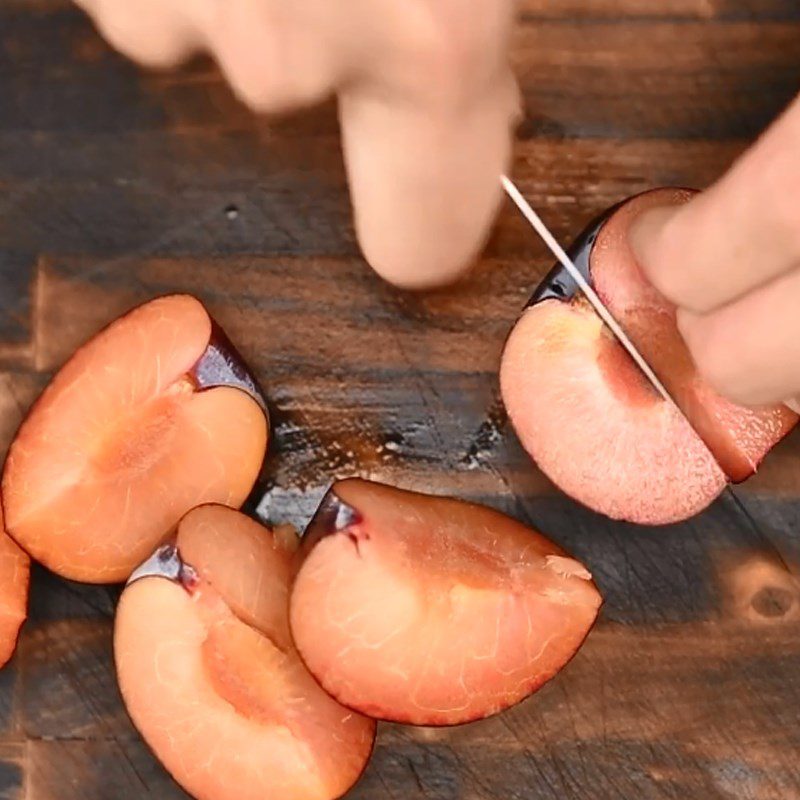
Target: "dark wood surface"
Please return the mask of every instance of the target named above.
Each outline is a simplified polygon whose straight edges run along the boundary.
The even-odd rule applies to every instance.
[[[534,698],[498,718],[446,732],[382,726],[376,756],[352,800],[524,800],[609,799],[790,800],[800,797],[800,591],[776,555],[793,565],[800,556],[800,434],[782,444],[755,478],[693,521],[655,531],[609,522],[561,496],[525,457],[505,422],[497,392],[496,370],[502,339],[550,259],[510,208],[505,209],[484,260],[457,289],[414,297],[383,285],[362,262],[354,240],[332,106],[279,122],[256,119],[234,101],[213,66],[201,60],[174,74],[146,74],[109,51],[79,12],[59,0],[0,0],[0,448],[5,448],[27,406],[73,348],[116,314],[156,294],[182,290],[199,295],[242,349],[269,391],[275,411],[275,437],[264,473],[264,514],[302,524],[332,477],[357,474],[482,500],[537,525],[589,563],[607,600],[601,621],[573,663]],[[563,238],[575,233],[592,214],[628,195],[657,184],[707,185],[800,88],[800,7],[795,0],[525,0],[513,50],[527,104],[514,166],[520,185]],[[117,590],[68,584],[36,569],[29,622],[12,665],[0,674],[0,800],[170,800],[185,797],[151,756],[129,723],[115,688],[109,641]]]

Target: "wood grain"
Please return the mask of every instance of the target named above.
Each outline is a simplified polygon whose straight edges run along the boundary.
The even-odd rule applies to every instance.
[[[24,800],[24,782],[25,752],[27,745],[20,742],[0,742],[0,800]]]
[[[522,81],[528,115],[526,130],[563,136],[604,137],[701,138],[719,139],[757,134],[798,91],[793,55],[800,26],[795,22],[732,22],[715,26],[707,23],[651,21],[628,25],[600,21],[577,25],[543,21],[519,27],[515,43],[515,62]]]
[[[0,0],[0,452],[4,452],[28,406],[74,348],[116,315],[155,295],[187,290],[201,297],[242,350],[269,392],[276,425],[274,445],[252,504],[264,517],[302,525],[332,478],[355,474],[484,501],[540,527],[590,565],[607,601],[599,625],[568,669],[534,698],[499,718],[445,732],[382,726],[375,758],[351,799],[424,800],[629,800],[793,800],[800,797],[797,751],[800,746],[800,595],[796,575],[800,557],[800,437],[781,443],[757,476],[690,522],[655,530],[611,522],[563,498],[529,461],[509,430],[497,393],[495,369],[506,332],[551,260],[516,213],[505,207],[484,258],[465,282],[450,291],[413,296],[382,285],[360,258],[352,227],[333,104],[283,120],[255,118],[232,97],[213,64],[201,58],[174,73],[143,73],[110,50],[67,0]],[[515,155],[514,176],[560,238],[567,240],[593,215],[632,193],[657,185],[706,186],[715,180],[800,87],[800,6],[793,0],[577,0],[522,0],[512,56],[522,81],[526,110]],[[111,625],[118,588],[73,585],[36,568],[29,621],[13,664],[0,674],[0,800],[179,800],[185,797],[142,744],[120,704],[111,661]]]
[[[334,140],[323,136],[312,145],[293,136],[274,144],[258,135],[168,134],[163,133],[134,134],[123,140],[111,134],[92,138],[91,146],[74,135],[46,135],[33,140],[0,134],[9,158],[7,182],[19,189],[19,200],[0,217],[0,237],[20,242],[38,253],[78,253],[98,258],[98,270],[113,271],[115,258],[127,259],[167,253],[197,256],[267,253],[291,256],[358,257],[349,217],[348,200],[339,151]],[[703,141],[609,140],[569,141],[534,139],[519,143],[513,173],[559,235],[574,234],[576,224],[628,195],[656,185],[707,185],[717,178],[746,145],[739,139],[718,144]],[[546,254],[517,214],[507,209],[489,251],[489,257],[541,257]],[[37,164],[49,162],[50,176],[46,185],[36,177]],[[272,160],[262,155],[268,148],[283,165],[275,175]],[[292,177],[291,167],[302,171],[302,177]],[[133,144],[139,156],[126,155]]]
[[[26,791],[28,796],[43,800],[64,800],[67,796],[84,800],[139,800],[144,797],[159,800],[185,800],[188,796],[180,789],[154,760],[144,744],[137,740],[122,743],[112,740],[86,740],[33,741],[28,745],[26,764]]]
[[[534,786],[537,798],[584,798],[589,784],[596,798],[674,798],[686,796],[720,799],[796,800],[800,795],[800,774],[794,757],[800,740],[796,726],[797,685],[793,680],[800,665],[795,627],[782,623],[746,624],[734,623],[663,626],[642,631],[609,624],[595,632],[567,669],[535,697],[502,716],[453,730],[413,729],[382,725],[376,755],[361,783],[348,797],[355,798],[528,798]],[[104,717],[86,709],[77,716],[90,722],[75,728],[69,712],[59,712],[62,726],[53,737],[33,738],[26,753],[34,797],[61,799],[64,785],[81,786],[80,798],[127,800],[142,797],[185,798],[125,726],[112,730]],[[750,703],[747,717],[740,714],[743,695]],[[80,643],[91,650],[93,638],[91,634]],[[110,685],[113,679],[110,669],[103,679]]]

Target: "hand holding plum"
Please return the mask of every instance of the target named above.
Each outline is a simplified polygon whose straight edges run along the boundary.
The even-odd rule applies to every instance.
[[[631,239],[642,266],[652,283],[678,307],[678,325],[701,372],[717,391],[737,402],[750,405],[784,402],[800,412],[800,176],[800,97],[717,184],[684,205],[656,209],[642,215]]]
[[[382,276],[398,285],[417,288],[451,282],[475,259],[487,237],[502,195],[497,179],[509,163],[512,126],[518,112],[518,92],[508,62],[507,42],[513,18],[513,0],[352,0],[346,4],[321,0],[236,0],[224,4],[210,0],[78,0],[114,47],[150,67],[170,67],[200,50],[214,55],[238,96],[259,112],[278,112],[314,103],[338,93],[344,152],[351,187],[358,235],[367,259]]]

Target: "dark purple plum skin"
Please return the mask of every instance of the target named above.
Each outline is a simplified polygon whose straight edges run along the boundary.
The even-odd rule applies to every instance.
[[[220,387],[236,388],[248,394],[259,406],[269,420],[268,408],[266,396],[246,362],[224,331],[215,321],[211,319],[212,330],[210,339],[205,351],[189,373],[200,391]]]
[[[593,285],[590,266],[593,248],[600,232],[605,224],[621,207],[642,194],[649,193],[645,191],[633,195],[613,205],[598,215],[592,218],[565,251],[586,281]],[[570,273],[559,263],[555,264],[542,280],[524,307],[528,308],[548,299],[556,299],[568,302],[581,292]],[[695,193],[696,190],[685,187],[674,187]]]
[[[326,493],[316,511],[303,532],[301,539],[301,553],[306,554],[323,538],[346,530],[353,525],[362,521],[363,517],[359,511],[345,502],[337,495],[333,485]]]
[[[591,283],[590,260],[594,244],[606,221],[627,201],[622,201],[591,220],[566,250],[567,254],[584,278]],[[573,278],[560,262],[555,264],[542,280],[527,303],[525,308],[531,307],[545,300],[552,299],[570,301],[581,291]]]
[[[132,573],[127,582],[126,586],[144,578],[153,577],[159,577],[181,585],[188,590],[192,588],[197,582],[197,574],[193,568],[183,560],[175,539],[160,546],[154,551],[153,555],[144,562]]]

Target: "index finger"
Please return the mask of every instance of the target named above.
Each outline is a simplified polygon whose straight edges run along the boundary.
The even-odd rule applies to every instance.
[[[410,104],[385,102],[377,98],[344,95],[340,100],[344,149],[354,207],[357,233],[366,258],[377,272],[392,283],[407,288],[423,288],[444,284],[456,279],[478,255],[485,242],[501,200],[500,175],[507,169],[511,151],[511,119],[514,113],[514,92],[510,85],[501,86],[488,97],[476,99],[472,108],[458,113],[414,107]]]
[[[349,176],[359,238],[368,261],[383,277],[398,285],[415,288],[443,284],[455,279],[476,256],[483,245],[501,199],[499,178],[510,162],[512,130],[519,111],[518,91],[507,60],[507,42],[513,16],[510,0],[479,0],[468,5],[450,0],[404,0],[396,6],[395,20],[376,37],[377,54],[363,78],[340,93],[340,110],[345,158]]]

